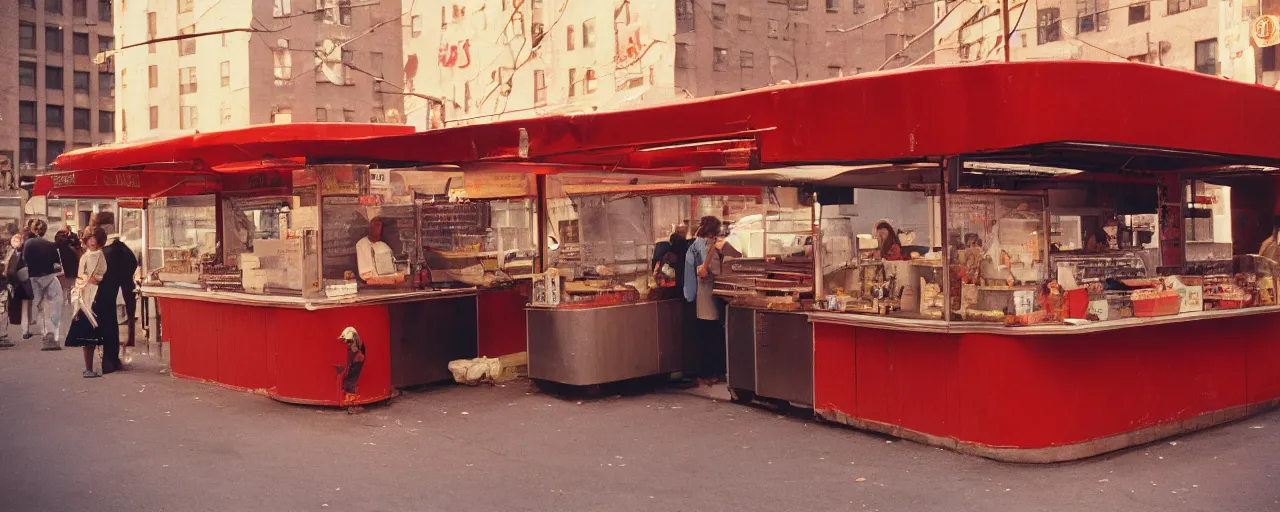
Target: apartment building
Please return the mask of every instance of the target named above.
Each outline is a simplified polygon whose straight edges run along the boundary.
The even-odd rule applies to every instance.
[[[115,46],[112,23],[113,13],[111,0],[9,0],[0,5],[0,22],[5,26],[0,32],[0,69],[7,71],[0,75],[0,182],[0,188],[12,187],[10,169],[16,169],[24,175],[32,175],[43,169],[64,151],[112,141],[115,115],[114,62],[108,59],[100,64],[94,64],[94,56]]]
[[[400,0],[202,0],[121,0],[115,25],[123,46],[188,34],[196,37],[152,43],[121,50],[115,56],[118,74],[117,101],[119,105],[117,132],[121,141],[135,141],[197,131],[213,131],[261,124],[322,121],[335,122],[403,122],[402,97],[397,89],[384,89],[383,77],[392,76],[387,82],[398,83],[402,56]]]
[[[554,113],[587,112],[738,91],[779,83],[812,80],[931,61],[932,37],[921,37],[933,23],[933,5],[917,0],[878,2],[851,0],[418,0],[412,6],[405,32],[405,89],[419,96],[405,99],[409,123],[422,128],[521,118]]]
[[[676,83],[697,97],[751,89],[787,81],[791,83],[853,75],[876,70],[932,63],[932,37],[926,34],[934,21],[933,4],[920,0],[889,0],[876,2],[867,0],[676,0]]]
[[[1219,76],[1250,83],[1260,80],[1262,71],[1275,72],[1275,49],[1265,51],[1270,58],[1270,65],[1264,67],[1261,52],[1252,47],[1249,38],[1250,20],[1258,16],[1259,2],[1214,0],[1165,0],[1126,2],[1103,0],[1029,0],[1010,2],[1009,15],[1012,31],[1011,60],[1072,59],[1139,62]],[[1003,59],[1000,4],[946,0],[937,4],[944,17],[935,34],[938,62],[946,64]]]

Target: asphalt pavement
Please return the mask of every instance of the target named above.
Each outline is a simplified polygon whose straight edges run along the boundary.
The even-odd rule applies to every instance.
[[[0,352],[0,512],[125,511],[660,511],[1193,511],[1280,512],[1280,414],[1273,413],[1094,459],[1055,465],[1005,464],[809,420],[672,391],[581,400],[544,395],[522,380],[501,386],[447,386],[411,392],[362,414],[281,404],[261,396],[173,378],[148,356],[136,357],[133,370],[96,379],[81,378],[79,351],[40,352],[34,339]]]

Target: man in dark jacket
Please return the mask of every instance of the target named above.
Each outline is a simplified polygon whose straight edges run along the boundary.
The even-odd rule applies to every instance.
[[[70,298],[70,290],[73,286],[78,276],[79,262],[81,252],[80,239],[72,230],[69,224],[65,224],[55,235],[55,243],[58,249],[63,270],[62,287],[64,299]]]
[[[47,228],[45,221],[37,220],[32,227],[34,236],[22,246],[23,259],[27,264],[33,295],[30,313],[43,336],[42,350],[57,350],[61,348],[59,327],[63,303],[62,286],[58,279],[60,257],[56,244],[44,238]]]
[[[97,299],[114,304],[118,295],[123,295],[129,323],[134,322],[136,305],[135,288],[133,278],[138,266],[138,261],[132,250],[120,240],[114,224],[114,216],[109,212],[101,212],[95,216],[94,225],[104,228],[109,234],[107,244],[102,250],[107,269],[97,291]],[[101,330],[103,337],[103,356],[102,373],[106,374],[124,369],[119,356],[120,349],[119,328],[118,320],[114,318],[100,319],[99,323],[108,327]]]

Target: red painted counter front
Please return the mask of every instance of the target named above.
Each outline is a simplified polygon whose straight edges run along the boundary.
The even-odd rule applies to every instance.
[[[312,311],[299,308],[233,304],[209,301],[159,297],[165,342],[169,344],[171,369],[174,376],[216,383],[236,389],[263,391],[273,398],[286,402],[317,405],[350,405],[376,402],[392,397],[389,317],[387,305],[357,305]],[[338,337],[348,325],[356,329],[366,349],[366,359],[358,380],[355,402],[344,402],[341,371],[347,366],[347,345]]]
[[[997,459],[1028,462],[1047,462],[1082,458],[1229,421],[1276,406],[1280,392],[1280,312],[1068,334],[937,333],[839,324],[814,319],[814,409],[826,419]]]

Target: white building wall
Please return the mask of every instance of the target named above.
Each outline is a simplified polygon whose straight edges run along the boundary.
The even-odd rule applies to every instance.
[[[585,112],[622,105],[638,96],[669,91],[674,87],[674,49],[669,37],[653,34],[675,34],[674,2],[629,2],[621,0],[578,1],[568,0],[418,0],[408,18],[405,37],[405,90],[443,99],[448,126],[532,117],[543,114]],[[404,104],[409,122],[423,130],[430,125],[425,98],[407,97]],[[545,100],[539,95],[535,85],[540,71],[545,81]],[[593,42],[588,47],[583,35],[592,30]],[[535,27],[541,27],[544,35],[535,43]]]

